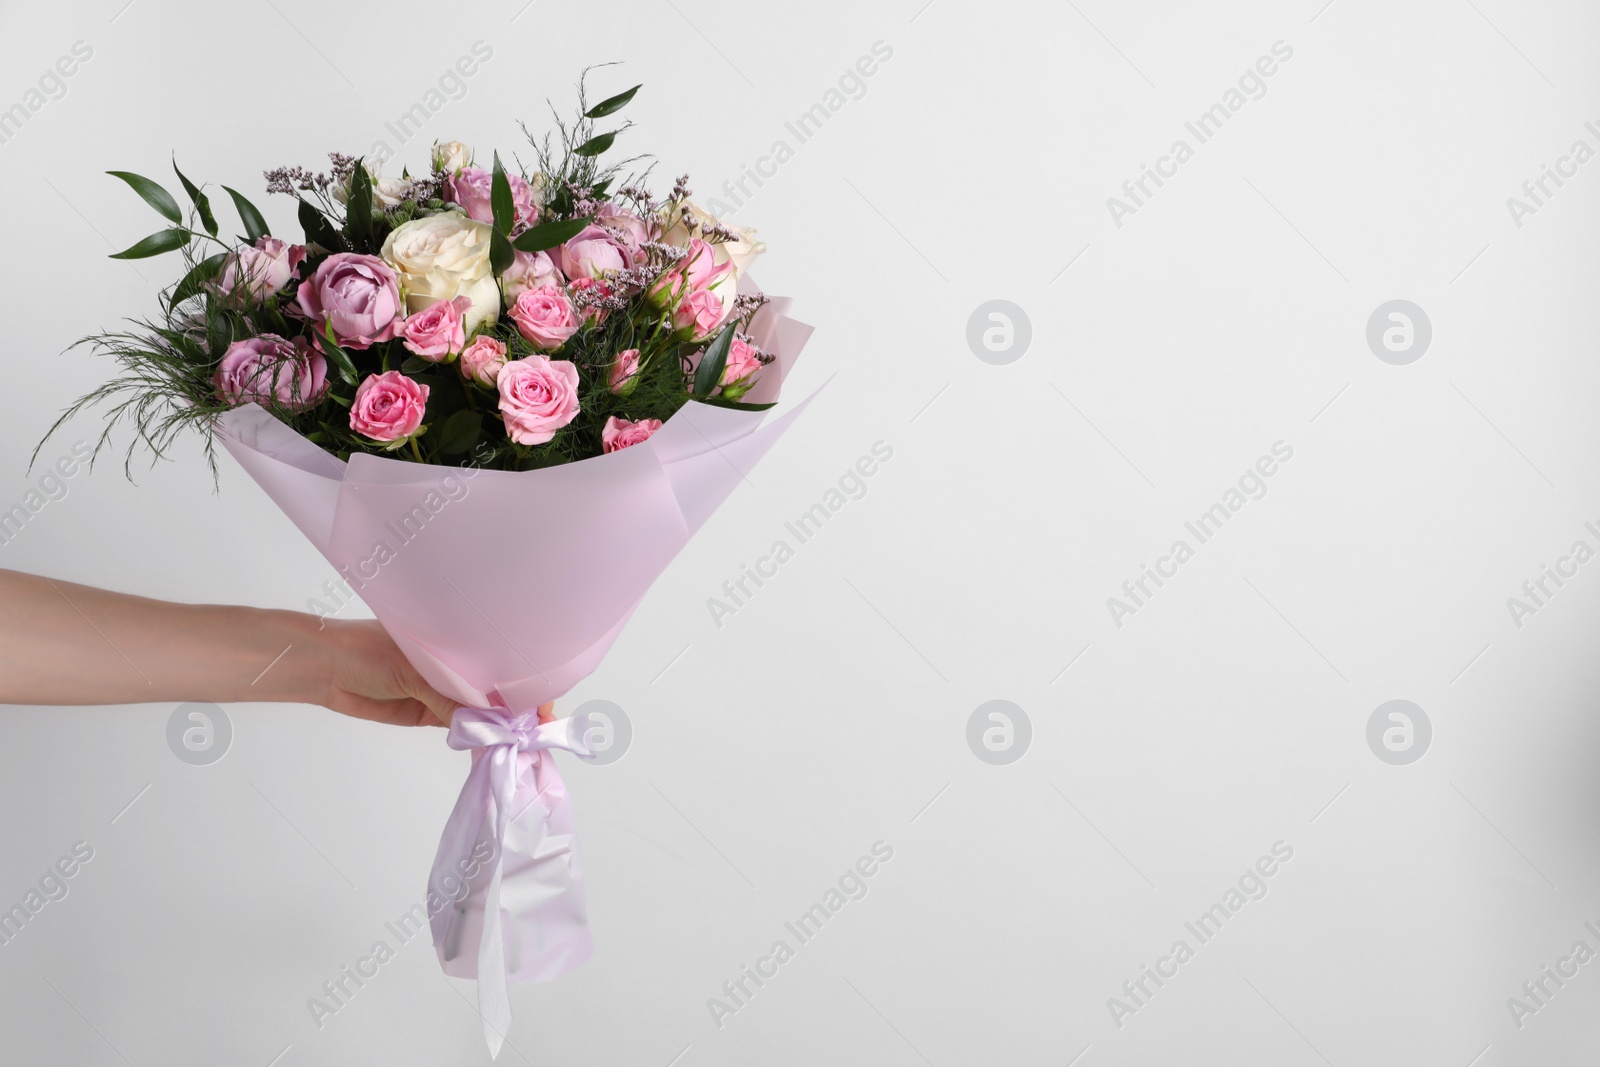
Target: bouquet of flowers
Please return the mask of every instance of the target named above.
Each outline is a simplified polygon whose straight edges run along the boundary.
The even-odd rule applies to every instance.
[[[788,301],[764,297],[747,275],[763,245],[694,206],[684,178],[661,200],[603,156],[627,127],[596,129],[630,102],[638,86],[593,105],[533,145],[534,168],[475,165],[473,152],[457,142],[435,144],[427,176],[382,177],[380,166],[334,152],[327,173],[290,166],[266,172],[269,192],[296,196],[303,243],[276,237],[247,198],[227,187],[246,234],[223,241],[208,196],[178,170],[189,211],[154,180],[112,171],[172,224],[114,257],[139,258],[181,250],[187,272],[163,297],[159,316],[84,341],[116,358],[122,373],[69,407],[110,406],[101,446],[124,419],[157,457],[188,427],[223,445],[340,572],[431,685],[461,703],[447,740],[472,754],[472,767],[435,859],[426,902],[436,947],[447,974],[477,978],[486,1039],[496,1054],[511,1020],[506,981],[547,981],[580,964],[591,950],[569,800],[549,750],[592,755],[582,721],[538,723],[535,710],[593,672],[654,580],[806,404],[762,423],[810,329],[784,315]]]

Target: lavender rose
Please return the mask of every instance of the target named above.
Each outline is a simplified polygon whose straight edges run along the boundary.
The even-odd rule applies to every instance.
[[[227,297],[237,293],[255,302],[259,302],[287,285],[307,253],[304,245],[292,245],[269,235],[258,239],[254,245],[244,246],[226,255],[217,283],[219,293]]]
[[[446,178],[443,187],[443,199],[461,206],[470,218],[485,223],[493,223],[492,192],[492,172],[478,167],[466,166]],[[520,176],[507,172],[506,176],[513,196],[514,214],[513,227],[532,225],[538,216],[538,207],[531,185]]]
[[[329,323],[340,346],[356,349],[364,349],[395,336],[400,323],[402,303],[396,274],[378,257],[354,253],[337,253],[325,259],[312,277],[301,284],[298,291],[298,305],[320,334]]]
[[[554,285],[559,286],[566,283],[547,252],[541,251],[532,253],[515,251],[512,265],[502,273],[501,282],[504,297],[508,304],[514,303],[520,294],[528,289]]]
[[[236,406],[251,402],[297,411],[310,407],[320,399],[325,389],[327,365],[324,356],[311,348],[303,336],[291,341],[275,334],[264,334],[254,338],[233,342],[226,351],[214,377],[217,388],[228,403]]]
[[[633,253],[614,232],[598,225],[589,225],[562,245],[560,251],[560,268],[568,279],[595,278],[618,273],[633,265]]]
[[[642,246],[657,237],[657,227],[654,222],[645,220],[625,207],[610,201],[604,201],[595,210],[596,222],[616,234],[631,253],[631,266],[641,265],[648,256]]]

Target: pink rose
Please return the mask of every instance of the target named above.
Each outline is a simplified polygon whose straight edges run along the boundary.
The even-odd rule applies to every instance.
[[[549,255],[543,251],[532,253],[516,251],[512,265],[502,274],[501,281],[505,299],[508,304],[513,303],[521,293],[528,289],[551,285],[560,286],[564,281]]]
[[[608,374],[608,387],[615,395],[626,395],[632,392],[637,383],[636,378],[639,368],[640,353],[638,349],[629,349],[618,353],[611,365]]]
[[[602,445],[603,453],[610,453],[645,441],[661,428],[662,422],[653,418],[632,422],[612,416],[608,418],[602,429]]]
[[[725,307],[720,297],[709,290],[699,290],[689,294],[672,312],[672,322],[676,336],[683,340],[698,341],[709,338],[723,321]]]
[[[486,334],[480,334],[460,352],[459,367],[462,376],[485,386],[494,386],[502,367],[506,364],[507,347],[504,343]]]
[[[244,246],[226,255],[218,280],[218,290],[224,297],[237,293],[258,302],[281,289],[290,281],[306,254],[305,245],[288,245],[284,240],[264,235],[252,246]]]
[[[449,301],[439,301],[403,320],[399,331],[404,347],[419,357],[435,362],[444,362],[465,344],[464,316],[472,303],[469,297],[461,296]]]
[[[507,316],[517,325],[522,335],[538,348],[548,351],[559,349],[579,328],[580,321],[575,308],[565,292],[556,287],[541,287],[523,291],[517,298]]]
[[[568,292],[576,307],[580,308],[584,320],[596,323],[603,322],[608,311],[603,305],[603,301],[616,295],[616,288],[603,281],[592,278],[576,278],[568,285]]]
[[[579,377],[576,365],[569,361],[553,361],[541,354],[506,363],[500,370],[496,383],[500,396],[499,406],[510,438],[520,444],[535,445],[549,442],[558,429],[570,423],[579,411],[578,389]]]
[[[734,265],[730,258],[718,265],[716,248],[701,238],[692,238],[688,244],[685,257],[663,274],[651,287],[650,296],[655,306],[665,306],[681,295],[714,286],[733,271]]]
[[[319,401],[325,388],[327,365],[324,356],[310,347],[305,338],[297,337],[293,342],[274,334],[264,334],[254,338],[233,342],[226,351],[214,377],[215,385],[230,404],[238,405],[254,401],[269,407],[275,406],[294,411],[303,410]]]
[[[353,430],[373,440],[383,442],[402,442],[417,432],[424,417],[429,389],[398,371],[390,371],[364,378],[357,389],[350,414],[350,425]]]
[[[600,225],[589,225],[560,247],[560,268],[569,279],[592,278],[618,273],[633,265],[633,254],[618,236]]]
[[[753,347],[745,341],[736,338],[731,341],[721,385],[730,386],[759,370],[762,365]]]
[[[610,201],[604,201],[595,210],[596,222],[614,233],[630,253],[630,266],[642,265],[647,255],[642,246],[657,235],[653,225],[625,207]]]
[[[483,168],[468,166],[446,179],[442,192],[442,200],[460,205],[471,219],[487,223],[493,223],[492,192],[492,172]],[[530,226],[538,217],[538,209],[531,186],[521,177],[508,171],[506,175],[512,193],[514,209],[513,228]]]
[[[710,288],[735,269],[731,258],[718,265],[716,248],[701,238],[694,238],[689,242],[687,258],[679,263],[677,268],[687,280],[690,290]]]
[[[396,336],[402,304],[396,275],[382,260],[374,256],[351,253],[339,253],[330,256],[321,263],[312,277],[301,284],[298,291],[298,304],[321,337],[326,323],[331,323],[335,338],[346,348],[363,349]]]

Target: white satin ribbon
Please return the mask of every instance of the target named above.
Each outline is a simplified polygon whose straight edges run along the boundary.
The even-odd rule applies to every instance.
[[[538,723],[534,714],[513,715],[503,709],[460,708],[454,713],[447,739],[449,747],[460,750],[486,750],[475,759],[443,835],[429,886],[437,885],[444,875],[455,875],[470,860],[486,821],[492,819],[495,850],[487,892],[478,957],[479,1009],[491,1058],[497,1057],[512,1019],[509,995],[500,895],[507,829],[513,816],[511,805],[517,786],[519,753],[562,749],[586,759],[596,755],[585,739],[583,724],[570,719]],[[449,933],[443,943],[453,943]]]

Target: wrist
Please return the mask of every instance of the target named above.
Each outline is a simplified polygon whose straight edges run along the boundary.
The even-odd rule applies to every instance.
[[[258,673],[245,680],[241,700],[262,702],[324,704],[333,686],[333,657],[330,650],[333,629],[322,627],[316,617],[298,611],[261,610],[250,624],[258,639],[248,643],[257,649]]]

